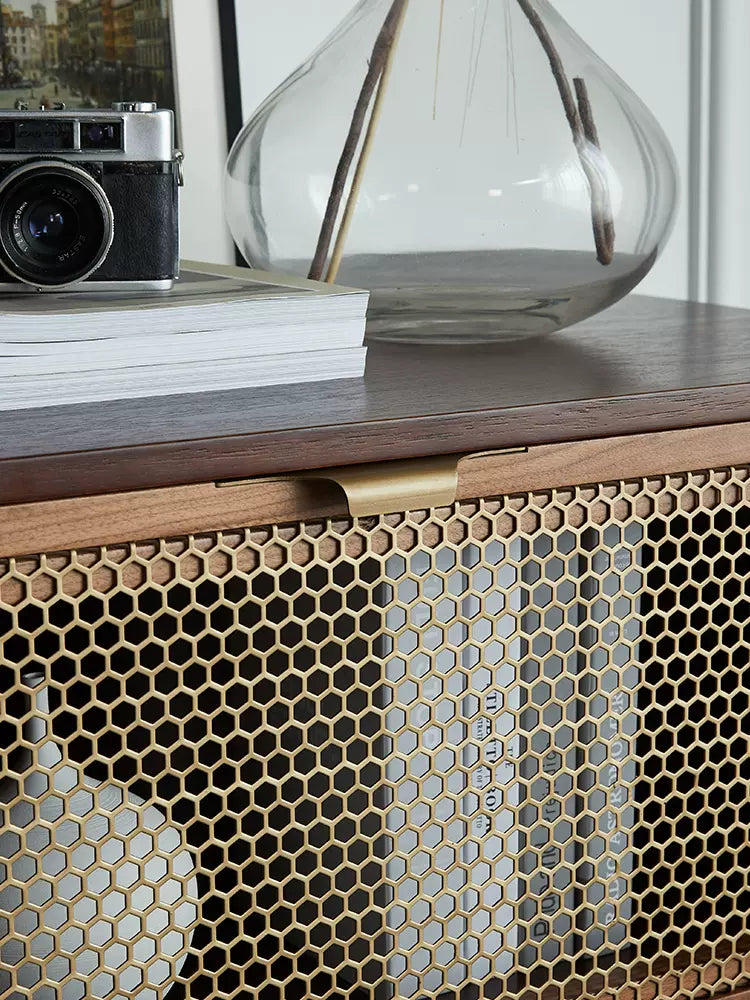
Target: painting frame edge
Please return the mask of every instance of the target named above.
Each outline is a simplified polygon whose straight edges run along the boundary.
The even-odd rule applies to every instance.
[[[241,129],[243,124],[243,112],[235,0],[217,0],[219,25],[219,36],[222,59],[222,71],[228,152]]]
[[[217,0],[222,77],[227,143],[227,155],[244,124],[242,97],[235,0]],[[235,265],[239,267],[249,267],[238,247],[233,240],[234,258]]]

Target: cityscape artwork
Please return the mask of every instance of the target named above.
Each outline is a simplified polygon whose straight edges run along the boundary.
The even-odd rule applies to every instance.
[[[169,0],[13,0],[0,6],[0,108],[12,108],[20,103],[32,110],[61,103],[70,108],[107,107],[112,101],[129,100],[155,101],[162,107],[176,109]]]

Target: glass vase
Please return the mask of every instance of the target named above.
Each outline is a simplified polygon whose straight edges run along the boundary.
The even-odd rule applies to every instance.
[[[335,32],[254,114],[233,145],[226,167],[226,213],[236,243],[250,265],[371,289],[368,331],[372,337],[422,341],[482,341],[548,333],[592,315],[623,297],[649,272],[664,244],[673,220],[678,188],[673,154],[664,133],[645,105],[569,26],[546,0],[360,0]]]

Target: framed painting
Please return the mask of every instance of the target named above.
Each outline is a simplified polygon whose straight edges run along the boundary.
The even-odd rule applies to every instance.
[[[174,71],[172,18],[169,0],[13,0],[0,6],[0,108],[12,108],[20,104],[30,108],[49,107],[60,102],[71,108],[107,107],[113,101],[132,100],[155,101],[162,107],[177,109]]]

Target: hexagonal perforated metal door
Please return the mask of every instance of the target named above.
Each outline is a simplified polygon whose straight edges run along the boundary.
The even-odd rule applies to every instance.
[[[748,825],[750,583],[748,469],[739,468],[477,501],[409,514],[232,531],[1,562],[0,990],[12,1000],[275,998],[540,998],[724,991],[747,981],[750,913]]]

